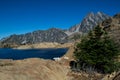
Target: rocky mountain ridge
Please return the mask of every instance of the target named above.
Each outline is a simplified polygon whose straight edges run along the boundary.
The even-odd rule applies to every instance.
[[[8,37],[1,40],[0,43],[3,47],[3,45],[7,46],[12,44],[13,46],[13,44],[16,45],[27,44],[31,44],[45,42],[53,42],[64,43],[69,42],[69,40],[78,36],[79,33],[79,35],[89,32],[91,30],[97,25],[106,19],[107,19],[111,18],[107,15],[101,12],[96,13],[96,14],[92,12],[90,13],[83,19],[81,23],[77,24],[74,26],[73,26],[69,29],[65,31],[60,29],[54,28],[53,28],[46,30],[40,30],[24,34],[18,35],[12,35]]]
[[[54,42],[63,43],[67,41],[66,39],[67,35],[68,34],[65,34],[62,30],[54,28],[50,28],[52,29],[44,30],[40,30],[28,33],[19,35],[11,35],[10,37],[6,38],[1,41],[2,44],[19,44],[17,45],[24,44],[31,44],[45,42]]]
[[[110,18],[111,17],[101,12],[97,12],[97,13],[90,12],[86,17],[85,16],[81,23],[75,25],[71,27],[68,31],[73,33],[74,32],[79,32],[86,33],[91,30],[97,25],[103,21]]]

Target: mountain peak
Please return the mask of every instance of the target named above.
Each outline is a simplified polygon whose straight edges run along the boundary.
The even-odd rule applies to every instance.
[[[69,30],[71,32],[72,31],[73,32],[77,32],[75,31],[85,33],[91,30],[97,25],[106,19],[110,18],[110,17],[102,12],[98,11],[100,12],[95,13],[91,12],[86,15],[88,16],[85,16],[81,23],[79,23],[76,27],[76,25],[71,27]],[[79,27],[79,31],[78,29]]]
[[[88,13],[86,17],[93,16],[95,15],[93,14],[95,13],[91,12],[89,13]]]
[[[97,14],[105,14],[102,12],[98,11]]]

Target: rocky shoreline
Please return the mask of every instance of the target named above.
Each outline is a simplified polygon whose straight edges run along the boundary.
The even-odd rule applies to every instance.
[[[13,48],[16,49],[33,49],[36,48],[34,49],[38,48],[36,49],[43,48],[68,48],[74,45],[74,43],[66,43],[62,44],[54,42],[42,42],[44,43],[31,44],[21,45],[17,47]]]

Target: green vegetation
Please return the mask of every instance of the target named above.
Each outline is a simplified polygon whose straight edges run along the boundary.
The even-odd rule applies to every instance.
[[[94,30],[89,32],[87,36],[82,39],[81,42],[76,45],[74,53],[76,59],[80,65],[80,69],[83,70],[87,70],[100,72],[105,73],[110,73],[114,71],[118,70],[120,65],[118,61],[117,63],[117,58],[119,54],[118,47],[114,42],[114,41],[109,38],[106,32],[107,31],[104,31],[101,27],[97,26]]]

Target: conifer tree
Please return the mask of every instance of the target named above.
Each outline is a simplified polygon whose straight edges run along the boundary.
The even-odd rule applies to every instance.
[[[89,32],[87,36],[82,39],[81,42],[76,45],[74,53],[76,60],[80,63],[81,67],[79,68],[84,69],[91,68],[92,66],[93,70],[96,70],[103,73],[110,73],[118,69],[119,67],[117,61],[115,61],[117,58],[119,54],[119,53],[118,49],[116,45],[113,41],[113,40],[110,39],[107,34],[106,31],[104,31],[101,27],[97,26],[94,30]]]

